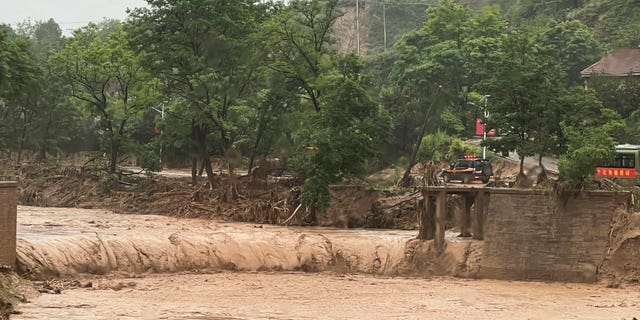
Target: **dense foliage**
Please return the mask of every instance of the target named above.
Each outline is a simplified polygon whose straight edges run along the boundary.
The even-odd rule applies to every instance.
[[[473,1],[465,6],[451,0],[361,1],[364,55],[338,51],[337,41],[346,35],[334,33],[335,24],[348,24],[342,14],[353,9],[356,1],[322,0],[260,1],[186,0],[147,0],[147,6],[132,10],[127,22],[107,21],[82,27],[66,37],[54,21],[25,23],[14,29],[0,26],[0,150],[9,158],[22,162],[25,149],[43,159],[83,150],[96,151],[108,161],[107,172],[118,173],[118,162],[124,155],[135,156],[145,168],[159,170],[160,161],[191,162],[195,180],[198,171],[205,171],[211,188],[218,187],[211,158],[218,157],[230,168],[242,167],[251,171],[262,159],[277,158],[304,183],[300,199],[313,213],[328,206],[330,184],[365,175],[368,169],[392,163],[412,164],[417,161],[446,161],[475,150],[463,141],[473,136],[477,118],[502,137],[486,143],[496,154],[514,152],[521,156],[559,155],[563,177],[579,183],[589,176],[597,164],[611,158],[611,147],[617,142],[640,143],[639,79],[592,78],[587,91],[578,72],[599,59],[602,50],[640,45],[640,11],[637,1],[567,0]]]

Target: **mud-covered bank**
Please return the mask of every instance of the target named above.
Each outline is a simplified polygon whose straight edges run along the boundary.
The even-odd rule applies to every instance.
[[[9,273],[0,271],[0,319],[3,320],[8,319],[11,312],[12,312],[15,300],[11,291],[11,287],[12,281]]]
[[[192,186],[190,176],[179,171],[164,171],[160,174],[149,177],[141,175],[122,175],[118,181],[109,180],[93,168],[69,166],[23,165],[16,168],[9,177],[19,182],[18,193],[18,203],[27,206],[98,208],[111,210],[118,213],[137,214],[155,214],[176,217],[216,218],[221,220],[271,224],[312,225],[335,227],[363,228],[417,229],[416,204],[419,195],[415,192],[405,191],[389,192],[362,185],[331,185],[331,204],[326,213],[318,215],[316,221],[311,221],[304,210],[299,210],[296,215],[292,216],[299,203],[299,183],[296,179],[269,177],[262,175],[247,175],[230,177],[222,171],[216,177],[221,184],[211,191],[206,178],[199,178],[196,186]],[[232,184],[235,191],[229,192]]]
[[[84,274],[103,275],[115,273],[129,275],[152,273],[168,273],[197,270],[208,271],[230,270],[239,271],[318,271],[355,272],[383,275],[454,275],[474,277],[478,271],[480,242],[460,240],[451,233],[445,252],[436,252],[429,242],[414,241],[415,231],[308,228],[287,228],[265,225],[230,223],[201,219],[179,219],[153,215],[117,215],[104,210],[20,207],[18,217],[18,272],[32,279],[71,278]]]
[[[37,292],[33,287],[30,281],[27,281],[18,276],[14,271],[9,268],[0,265],[0,320],[4,320],[9,319],[11,314],[13,314],[16,307],[20,302],[26,302],[30,299],[38,296]]]

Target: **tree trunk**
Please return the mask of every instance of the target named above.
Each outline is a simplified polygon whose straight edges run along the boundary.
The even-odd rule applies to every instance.
[[[542,162],[543,156],[542,152],[539,156],[538,163],[540,167],[541,171],[537,178],[536,184],[539,184],[549,179],[547,175],[546,170]]]
[[[416,143],[412,152],[409,164],[402,177],[398,184],[402,187],[407,187],[410,185],[411,181],[410,173],[412,169],[415,165],[418,151],[420,147],[422,139],[426,131],[427,122],[430,114],[433,108],[438,94],[442,86],[438,86],[430,104],[429,108],[426,110],[422,128]]]
[[[209,186],[212,191],[216,185],[215,176],[213,172],[209,155],[207,150],[206,131],[201,126],[196,126],[195,128],[197,141],[199,149],[200,155],[201,160],[207,174],[207,178],[209,182]]]
[[[263,130],[259,130],[253,147],[251,151],[250,159],[249,160],[248,173],[251,174],[251,173],[257,152],[258,147],[261,140],[262,140]]]
[[[199,169],[197,175],[198,173],[198,177],[202,177],[202,176],[204,172],[205,167],[205,163],[203,162],[201,162]]]
[[[202,157],[202,160],[207,174],[207,178],[209,182],[210,188],[212,190],[216,187],[216,183],[215,176],[212,169],[211,162],[209,158],[208,153],[204,153]]]
[[[194,188],[197,184],[197,161],[197,156],[194,155],[192,158],[191,175],[192,180],[191,183]]]
[[[313,206],[312,205],[309,209],[308,221],[310,225],[317,225],[317,209]]]
[[[119,146],[117,142],[112,142],[111,147],[110,163],[109,168],[109,173],[113,174],[116,173],[117,165],[118,154],[119,150]]]
[[[196,130],[195,119],[192,119],[191,124],[191,130],[190,139],[191,137],[192,161],[191,171],[192,181],[192,186],[197,186],[198,169],[197,164],[198,166],[198,158],[199,156],[197,140],[197,134]]]
[[[21,160],[23,145],[23,141],[21,138],[17,152],[17,158],[16,163],[20,164]]]
[[[530,182],[529,182],[527,177],[524,173],[524,162],[525,158],[524,156],[520,156],[520,169],[513,186],[515,188],[529,188],[530,186]]]
[[[424,185],[429,186],[435,186],[438,184],[437,175],[438,174],[437,169],[433,161],[431,161],[427,164],[423,177],[423,181]]]
[[[21,161],[22,152],[24,147],[24,143],[26,138],[26,134],[27,128],[26,129],[27,124],[25,123],[24,122],[20,138],[17,154],[17,163],[20,163]]]

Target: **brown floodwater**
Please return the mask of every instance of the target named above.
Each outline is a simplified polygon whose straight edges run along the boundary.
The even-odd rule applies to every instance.
[[[93,280],[93,288],[67,290],[60,294],[45,294],[18,308],[22,314],[11,318],[14,319],[280,319],[542,319],[630,319],[640,316],[640,293],[637,287],[611,289],[596,285],[553,283],[515,282],[450,278],[435,278],[431,279],[380,277],[368,275],[313,273],[253,273],[224,272],[212,274],[151,275],[144,278],[118,278]]]
[[[119,215],[103,210],[18,207],[18,256],[20,268],[29,270],[33,276],[43,279],[67,278],[93,284],[90,288],[64,289],[61,294],[46,294],[30,297],[30,303],[21,304],[12,319],[368,319],[627,319],[640,318],[640,287],[607,288],[600,284],[578,284],[476,280],[448,277],[417,277],[425,274],[407,265],[407,241],[416,236],[416,231],[287,228],[196,219],[180,219],[149,215]],[[466,255],[472,254],[478,243],[456,238],[454,234],[447,234],[448,248],[442,261],[428,273],[456,274]],[[297,270],[310,270],[319,272],[301,272]]]

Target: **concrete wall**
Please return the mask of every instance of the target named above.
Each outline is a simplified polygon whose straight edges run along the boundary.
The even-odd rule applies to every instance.
[[[600,192],[584,192],[558,197],[551,193],[529,190],[508,190],[491,192],[491,198],[484,228],[484,243],[480,275],[485,278],[531,280],[549,280],[587,282],[596,281],[596,270],[604,260],[609,240],[610,225],[617,209],[623,207],[628,198],[628,193]]]
[[[16,255],[16,217],[17,213],[16,182],[0,182],[0,265],[7,265],[15,267]]]

